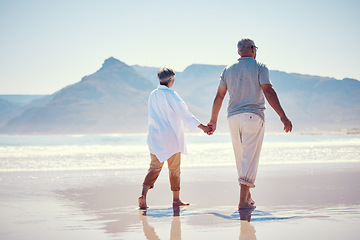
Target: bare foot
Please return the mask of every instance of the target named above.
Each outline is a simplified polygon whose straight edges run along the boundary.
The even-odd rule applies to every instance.
[[[138,199],[139,204],[139,208],[143,210],[148,208],[147,203],[146,205],[146,201],[143,196],[140,196]]]
[[[250,193],[249,193],[247,201],[251,204],[254,205],[255,203],[255,202],[252,198]]]
[[[181,200],[176,200],[178,201],[173,201],[173,206],[186,206],[190,205],[190,203],[186,203]]]
[[[238,208],[241,209],[254,209],[257,207],[249,202],[240,202]]]

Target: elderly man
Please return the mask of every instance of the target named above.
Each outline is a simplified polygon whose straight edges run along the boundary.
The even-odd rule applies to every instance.
[[[265,65],[256,61],[257,47],[252,39],[244,38],[238,42],[238,54],[242,57],[238,61],[226,67],[221,75],[217,93],[213,103],[211,119],[208,125],[212,126],[212,133],[215,131],[219,112],[224,98],[227,92],[229,92],[228,114],[228,122],[232,140],[238,173],[238,179],[240,187],[240,194],[239,209],[255,208],[255,202],[251,199],[250,189],[255,187],[254,183],[256,177],[260,153],[262,145],[264,133],[264,115],[265,105],[264,94],[271,107],[275,110],[283,124],[285,132],[291,132],[292,128],[292,124],[282,108],[276,93],[272,86],[269,77],[269,70]]]

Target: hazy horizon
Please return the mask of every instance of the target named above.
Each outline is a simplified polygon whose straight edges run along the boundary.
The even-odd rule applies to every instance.
[[[1,97],[2,96],[6,96],[8,95],[10,99],[13,96],[19,95],[20,96],[25,95],[32,96],[30,95],[38,96],[42,96],[54,94],[56,92],[66,87],[66,86],[74,84],[81,81],[81,78],[72,83],[62,86],[58,89],[52,92],[44,93],[38,94],[40,93],[4,93],[4,94],[0,92]],[[340,79],[338,79],[334,77],[328,76],[321,76],[317,75],[303,74],[296,72],[289,72],[283,71],[279,69],[270,69],[269,68],[270,72],[273,71],[283,72],[287,74],[296,74],[313,77],[317,77],[333,79],[341,81],[342,80],[346,78]],[[226,64],[211,64],[197,63],[193,63],[187,66],[181,71],[174,69],[176,73],[181,73],[189,67],[193,65],[204,65],[219,66],[223,65],[226,66]],[[131,67],[140,66],[138,67],[149,68],[159,68],[161,67],[151,66],[145,66],[137,64],[129,65],[124,61],[121,59],[114,58],[126,64]],[[83,77],[90,75],[96,72],[101,66],[105,59],[113,58],[111,55],[111,57],[104,59],[102,63],[100,64],[99,65],[97,69],[93,69],[92,73],[87,74],[89,75],[84,75]],[[148,78],[150,77],[145,76],[143,77],[147,77],[147,79],[151,80],[156,79],[155,73],[153,79]],[[360,81],[360,79],[356,79],[354,80]],[[6,101],[8,99],[2,98]],[[220,71],[219,73],[219,78],[220,76]],[[17,100],[19,99],[15,99],[13,100]],[[353,79],[355,78],[350,78]]]

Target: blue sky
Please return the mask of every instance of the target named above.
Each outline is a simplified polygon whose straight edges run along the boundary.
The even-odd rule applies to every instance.
[[[303,74],[316,75],[341,79],[346,77],[360,79],[359,57],[360,53],[360,0],[322,1],[311,0],[295,1],[254,1],[228,0],[208,1],[184,0],[180,1],[144,0],[127,1],[117,0],[88,1],[72,0],[53,1],[23,0],[0,0],[0,94],[50,94],[70,84],[80,81],[82,77],[93,73],[100,68],[105,59],[112,56],[130,65],[134,64],[157,67],[168,66],[180,71],[194,63],[225,65],[232,63],[238,58],[236,47],[237,41],[243,37],[252,37],[259,48],[257,59],[265,63],[270,69]]]

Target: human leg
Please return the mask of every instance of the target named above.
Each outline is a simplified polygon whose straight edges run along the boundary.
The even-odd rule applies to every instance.
[[[144,185],[143,186],[141,195],[138,199],[139,207],[141,209],[147,209],[148,207],[146,201],[147,193],[150,188],[150,186]]]
[[[250,191],[249,191],[247,200],[250,204],[255,205],[255,201],[252,199]]]
[[[246,113],[248,114],[244,114],[244,128],[242,133],[243,145],[243,149],[244,169],[239,177],[246,182],[243,183],[251,187],[255,187],[254,183],[256,178],[259,161],[262,146],[264,135],[264,123],[262,119],[258,115],[250,113]]]
[[[250,187],[246,185],[242,184],[240,184],[240,199],[238,208],[241,209],[253,209],[257,207],[255,205],[251,203],[251,200],[249,200],[249,195],[251,199],[250,191]]]
[[[169,172],[169,177],[171,189],[173,191],[179,191],[180,189],[180,167],[181,157],[181,153],[177,153],[173,155],[167,160],[167,161]]]
[[[169,171],[169,178],[172,192],[173,192],[173,206],[189,205],[189,203],[187,203],[183,202],[180,198],[180,167],[181,157],[181,153],[176,153],[167,160]]]
[[[242,176],[247,167],[243,157],[243,135],[242,131],[243,125],[243,115],[238,114],[228,118],[229,127],[231,135],[234,152],[236,163],[238,174],[238,179],[240,187],[240,195],[239,208],[245,208],[254,207],[254,202],[251,197],[250,191],[249,190],[249,186],[242,184]]]
[[[249,206],[247,204],[255,204],[254,200],[251,198],[250,189],[256,186],[254,184],[257,171],[262,141],[264,133],[263,120],[255,114],[247,113],[243,113],[232,116],[228,118],[229,127],[232,139],[234,152],[238,173],[238,179],[240,187],[240,200],[239,207]]]
[[[162,163],[158,160],[156,156],[152,154],[150,154],[151,158],[151,161],[150,166],[144,180],[141,195],[138,200],[140,209],[145,209],[147,208],[146,199],[149,188],[150,189],[154,187],[154,184],[158,177],[160,173],[164,163]]]
[[[264,123],[262,119],[258,115],[249,113],[243,115],[244,127],[242,132],[243,148],[243,171],[239,175],[239,183],[250,187],[247,196],[247,201],[252,204],[256,202],[251,198],[250,189],[251,188],[255,187],[254,183],[256,178],[258,167],[260,154],[262,146],[264,134]]]
[[[234,153],[236,164],[238,175],[239,176],[241,175],[243,162],[243,157],[242,136],[242,129],[241,116],[242,115],[238,114],[232,116],[228,118],[228,123],[230,131],[232,142]]]
[[[232,140],[232,142],[235,158],[239,180],[242,173],[244,166],[243,160],[242,131],[242,115],[238,114],[232,116],[228,118],[228,123]],[[245,192],[246,188],[242,187],[242,183],[241,185],[239,181],[240,189],[240,197],[239,208],[244,205],[247,205],[249,201],[248,200],[245,196],[250,191],[246,191]]]
[[[180,191],[173,191],[173,206],[187,206],[191,204],[186,202],[185,202],[180,199]]]

